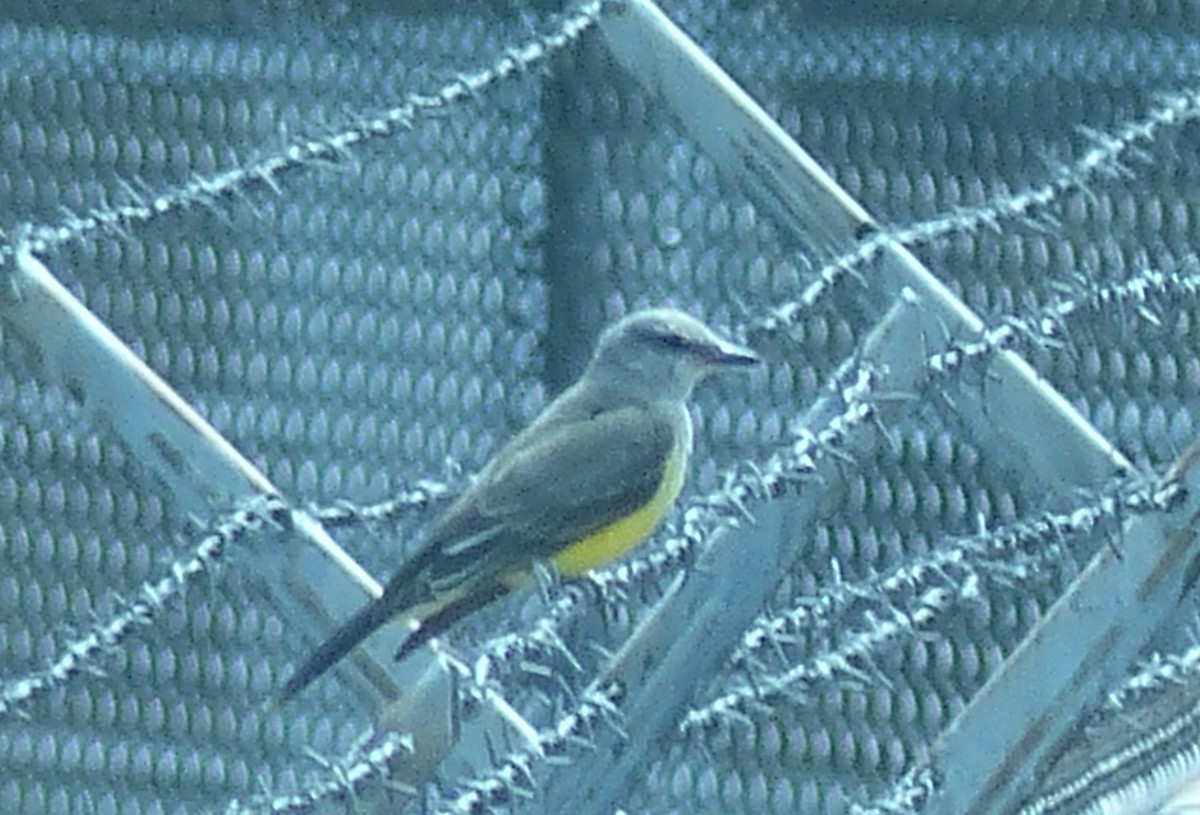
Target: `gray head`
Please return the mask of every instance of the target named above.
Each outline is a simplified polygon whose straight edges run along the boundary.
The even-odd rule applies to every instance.
[[[648,399],[687,399],[695,384],[709,374],[723,370],[750,367],[758,362],[758,356],[753,351],[722,338],[700,321],[683,312],[667,307],[635,312],[607,328],[601,336],[588,370],[589,375],[600,373],[608,385],[634,387]]]

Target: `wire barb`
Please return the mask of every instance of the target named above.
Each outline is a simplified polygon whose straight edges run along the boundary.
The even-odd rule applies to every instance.
[[[16,679],[4,680],[0,685],[0,722],[17,709],[64,685],[80,673],[99,670],[95,662],[118,647],[138,628],[152,624],[169,603],[180,597],[197,578],[211,572],[224,556],[228,548],[267,526],[279,523],[291,511],[277,496],[259,496],[216,522],[201,534],[199,541],[189,555],[170,564],[164,577],[142,585],[135,600],[122,602],[122,610],[106,621],[96,622],[88,633],[63,646],[60,655],[45,670]]]

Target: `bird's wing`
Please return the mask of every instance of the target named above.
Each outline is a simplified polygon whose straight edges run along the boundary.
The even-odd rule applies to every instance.
[[[643,506],[658,491],[676,438],[671,417],[641,406],[630,406],[534,429],[503,452],[455,506],[431,530],[422,554],[424,578],[435,596],[499,577],[503,573],[549,555]]]
[[[504,592],[499,578],[509,571],[549,555],[643,505],[658,491],[675,438],[670,417],[638,407],[628,407],[593,415],[534,424],[499,453],[493,463],[429,531],[425,544],[390,578],[383,596],[365,606],[306,659],[280,691],[281,702],[296,694],[378,627],[399,614],[424,607],[416,616],[427,622],[400,650],[404,654],[460,617]]]

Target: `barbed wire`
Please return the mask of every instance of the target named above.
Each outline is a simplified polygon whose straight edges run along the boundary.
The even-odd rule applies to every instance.
[[[355,747],[342,761],[335,763],[325,762],[328,777],[307,787],[301,792],[285,795],[264,794],[246,802],[232,799],[224,811],[225,815],[302,815],[316,811],[325,804],[342,802],[353,803],[364,792],[373,785],[386,782],[392,772],[394,763],[401,757],[413,753],[411,738],[394,733],[389,733],[369,748]]]
[[[60,649],[60,654],[47,669],[26,676],[0,681],[0,721],[32,701],[67,683],[70,679],[87,671],[100,672],[98,661],[126,640],[135,629],[153,624],[168,603],[180,597],[197,578],[210,574],[231,546],[257,533],[268,525],[280,527],[289,522],[291,509],[280,499],[272,495],[251,500],[243,507],[216,521],[187,556],[170,564],[167,575],[143,585],[136,599],[123,603],[123,609],[106,621],[96,623],[88,633],[68,643]]]
[[[412,513],[428,511],[432,507],[444,502],[458,491],[449,484],[429,478],[423,478],[416,481],[411,488],[405,489],[386,500],[373,504],[366,505],[345,499],[330,505],[316,506],[310,509],[311,516],[329,530],[369,524],[394,523]]]
[[[358,143],[410,127],[416,119],[465,100],[506,77],[527,71],[552,54],[569,46],[612,3],[595,2],[564,19],[560,30],[510,52],[496,65],[429,95],[411,95],[400,107],[334,137],[298,143],[279,156],[145,200],[131,192],[132,203],[71,218],[56,227],[30,227],[26,234],[38,252],[98,230],[119,230],[181,208],[215,205],[220,199],[260,183],[272,188],[287,171],[317,162],[337,160]],[[892,241],[918,246],[956,232],[999,227],[1002,220],[1023,218],[1098,177],[1121,175],[1123,157],[1139,144],[1154,139],[1158,130],[1195,118],[1200,109],[1200,92],[1169,96],[1147,117],[1108,134],[1092,135],[1094,147],[1079,161],[1063,166],[1049,183],[976,209],[959,211],[915,226],[881,231],[826,267],[797,301],[780,305],[751,329],[780,332],[797,323],[842,274],[867,262]],[[569,587],[548,614],[535,622],[529,631],[495,640],[484,647],[485,657],[503,664],[551,652],[571,655],[559,635],[560,624],[593,596],[614,604],[633,586],[654,583],[688,563],[697,545],[722,523],[736,522],[745,492],[771,483],[739,470],[731,483],[684,511],[683,533],[669,537],[658,549],[593,577],[586,588]],[[183,591],[188,581],[209,570],[229,544],[256,530],[247,518],[245,529],[234,523],[225,533],[215,530],[171,576],[146,587],[147,596],[70,647],[42,677],[18,679],[0,686],[0,718],[85,669],[95,656],[118,645],[137,624],[147,624],[161,603]],[[1063,339],[1062,322],[1082,309],[1144,302],[1174,292],[1195,296],[1198,277],[1192,272],[1176,275],[1147,270],[1124,284],[1090,290],[1082,280],[1074,295],[1034,317],[1007,319],[980,339],[944,350],[937,365],[949,373],[1031,336],[1040,344]],[[911,609],[896,606],[884,594],[876,599],[892,613],[875,626],[849,632],[847,651],[817,657],[793,669],[823,677],[838,671],[862,677],[853,660],[887,639],[904,636],[951,600],[943,587],[923,591]],[[503,806],[522,793],[537,751],[506,760],[493,774],[475,781],[447,806],[446,812],[472,812],[483,806]],[[326,508],[322,520],[332,526],[393,520],[406,512],[424,510],[452,492],[446,484],[424,480],[390,501],[367,507],[350,504]],[[547,733],[548,756],[577,737],[586,723],[610,715],[619,690],[612,687],[595,699],[588,699]],[[788,486],[804,481],[813,463],[837,444],[833,435],[822,441],[815,435],[794,441],[791,474],[778,483]],[[1111,496],[1081,506],[1060,522],[1077,534],[1082,525],[1112,521],[1125,496]],[[995,568],[991,575],[1022,577],[1039,564],[1033,554],[1006,563],[986,561],[965,542],[960,542],[968,566]],[[950,567],[915,560],[886,578],[908,589]],[[270,803],[270,812],[305,812],[311,795],[334,795],[337,783]],[[762,643],[783,635],[795,609],[747,633],[747,638]],[[378,784],[385,763],[367,759],[344,777]],[[840,429],[874,420],[871,408],[855,411],[849,406],[838,419]],[[896,789],[908,809],[930,782],[915,776],[911,784]],[[977,546],[993,552],[1003,531],[984,536]],[[785,689],[800,681],[779,673],[769,678]],[[834,585],[831,598],[843,589],[852,601],[858,586]],[[1044,518],[1026,523],[1051,528],[1056,523]],[[1164,671],[1147,681],[1162,682],[1169,674]],[[0,244],[0,262],[12,247]],[[753,647],[739,658],[753,660]],[[1155,313],[1138,309],[1149,320]]]
[[[1181,686],[1200,677],[1200,644],[1195,644],[1181,653],[1169,654],[1155,653],[1142,663],[1112,691],[1105,698],[1105,711],[1114,714],[1124,713],[1133,701],[1161,692],[1165,689]]]
[[[1046,182],[1017,193],[996,198],[980,206],[956,210],[910,226],[884,227],[872,233],[850,250],[825,264],[797,299],[777,306],[748,326],[749,335],[786,333],[843,277],[855,274],[890,246],[897,244],[911,248],[930,243],[953,234],[969,233],[986,228],[999,231],[1003,222],[1029,220],[1036,211],[1049,207],[1069,192],[1083,190],[1096,179],[1124,177],[1130,174],[1123,161],[1143,144],[1154,141],[1164,128],[1175,128],[1200,117],[1200,89],[1192,88],[1163,95],[1145,117],[1129,121],[1110,132],[1089,129],[1084,131],[1093,146],[1075,161],[1060,165]]]
[[[922,811],[924,804],[936,791],[936,781],[933,771],[924,766],[907,772],[893,787],[887,795],[867,804],[855,802],[850,805],[851,815],[913,815]]]
[[[522,750],[513,751],[496,763],[492,769],[475,778],[458,780],[459,792],[434,811],[439,815],[473,815],[512,805],[514,800],[531,797],[536,791],[535,766],[550,762],[561,764],[568,760],[569,748],[587,749],[591,743],[590,734],[598,722],[622,729],[618,707],[623,690],[618,682],[610,682],[604,686],[588,689],[570,712],[558,719],[553,727],[539,734],[535,744]]]
[[[1064,513],[1050,513],[992,532],[948,541],[933,554],[901,565],[892,572],[855,583],[838,583],[818,595],[815,615],[807,605],[762,621],[746,633],[732,665],[752,670],[752,679],[686,715],[680,728],[685,734],[745,720],[746,709],[767,706],[775,698],[802,699],[806,685],[846,678],[862,681],[884,645],[908,637],[937,620],[961,603],[978,599],[985,577],[1006,585],[1021,584],[1067,558],[1066,546],[1069,538],[1089,535],[1106,523],[1114,528],[1132,516],[1172,511],[1186,494],[1177,481],[1156,481],[1102,497]],[[781,653],[791,636],[824,610],[845,607],[853,601],[876,605],[878,612],[863,611],[864,625],[858,628],[838,627],[838,644],[776,674],[764,671],[758,653]]]
[[[1138,315],[1152,324],[1161,325],[1161,320],[1150,307],[1156,299],[1167,298],[1194,297],[1200,293],[1200,265],[1194,257],[1187,260],[1178,271],[1168,272],[1155,269],[1142,269],[1125,281],[1100,286],[1081,276],[1060,286],[1068,295],[1029,316],[1003,316],[997,325],[988,329],[977,339],[966,341],[951,341],[946,348],[930,360],[930,367],[939,374],[957,371],[970,361],[990,357],[999,351],[1015,349],[1025,340],[1053,349],[1068,337],[1066,320],[1084,310],[1101,311],[1107,307],[1120,308],[1132,306]]]
[[[594,0],[561,17],[548,31],[520,45],[509,48],[495,63],[461,75],[431,93],[409,93],[399,104],[377,115],[366,117],[331,135],[296,141],[281,152],[218,174],[198,178],[148,198],[126,182],[125,191],[129,203],[94,209],[84,214],[70,214],[58,225],[25,225],[11,230],[12,240],[0,243],[0,265],[12,262],[16,245],[24,243],[36,255],[94,232],[119,232],[175,211],[201,206],[214,207],[220,200],[243,194],[256,185],[278,192],[280,179],[291,172],[343,160],[351,151],[370,141],[388,138],[410,128],[420,119],[438,115],[455,106],[472,100],[499,82],[528,73],[573,43],[621,0]]]

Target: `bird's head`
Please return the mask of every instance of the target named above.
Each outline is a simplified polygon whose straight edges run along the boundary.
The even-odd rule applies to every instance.
[[[757,363],[760,359],[753,351],[723,338],[699,320],[679,310],[668,308],[654,308],[633,313],[607,328],[601,336],[590,368],[606,375],[610,382],[635,385],[639,390],[652,398],[687,399],[697,382],[712,373],[732,369],[744,369]]]

